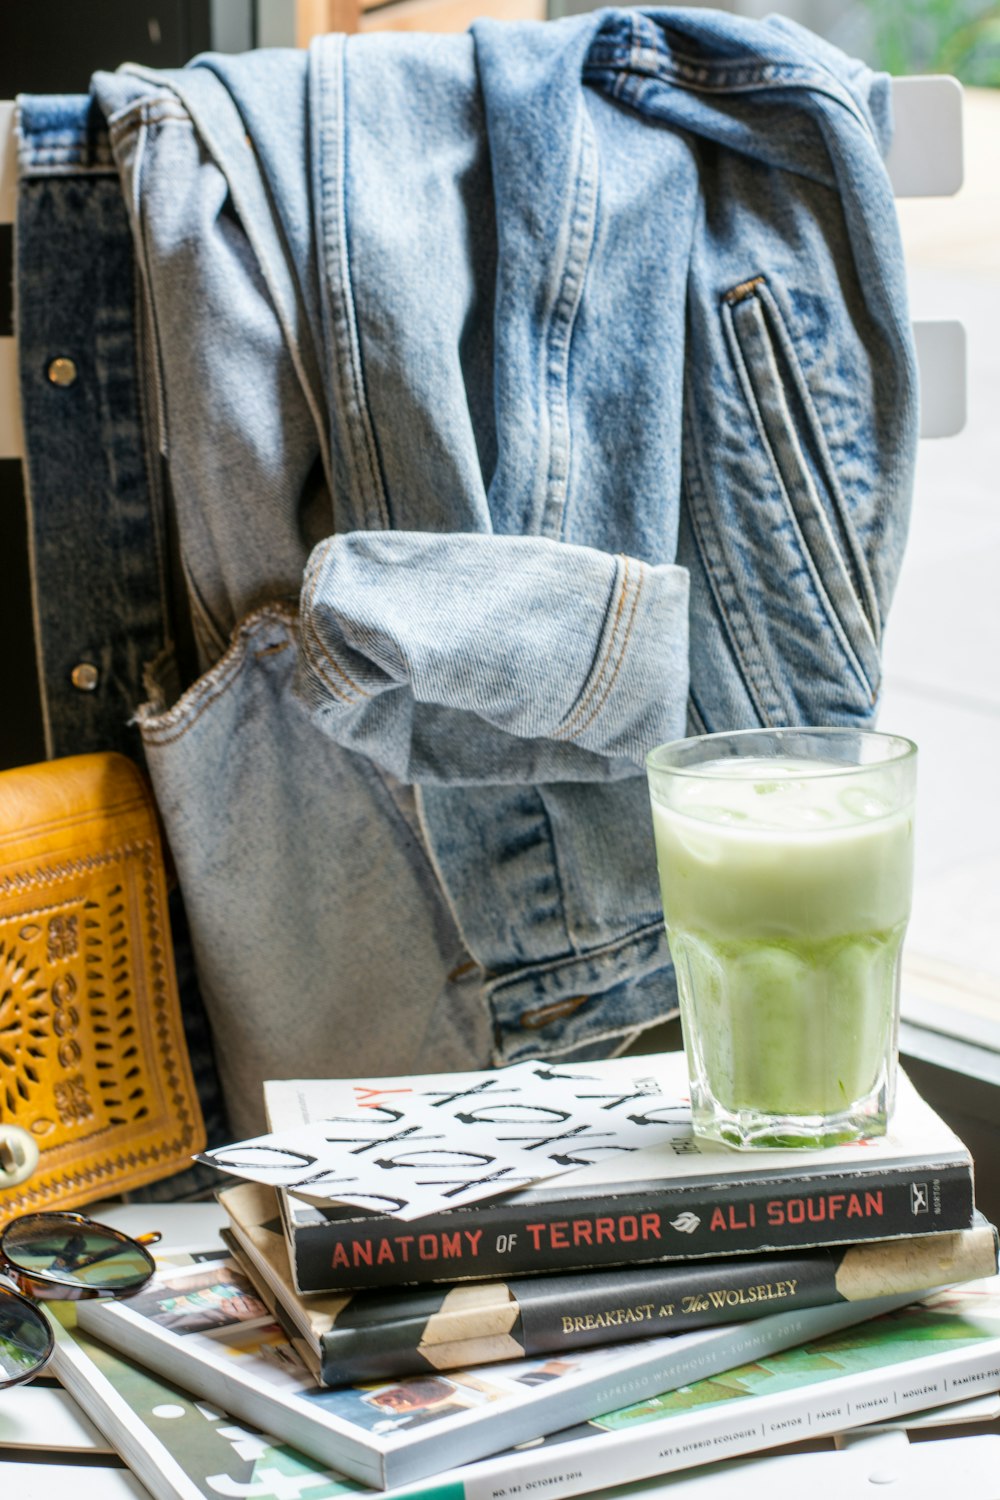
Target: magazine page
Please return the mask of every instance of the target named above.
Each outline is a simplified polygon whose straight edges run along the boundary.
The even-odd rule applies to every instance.
[[[370,1485],[402,1484],[593,1417],[635,1399],[873,1316],[887,1299],[804,1309],[687,1333],[392,1380],[319,1387],[247,1278],[230,1257],[214,1256],[183,1265],[165,1263],[148,1287],[123,1302],[81,1302],[77,1314],[79,1324],[119,1351],[202,1396]]]
[[[149,1285],[120,1305],[104,1304],[106,1314],[113,1317],[124,1312],[183,1339],[187,1354],[236,1362],[241,1373],[273,1392],[292,1393],[309,1401],[317,1411],[325,1411],[370,1433],[384,1436],[407,1431],[510,1399],[517,1399],[548,1384],[600,1369],[630,1368],[634,1358],[635,1341],[561,1357],[508,1361],[475,1369],[356,1386],[317,1387],[289,1344],[285,1333],[251,1283],[230,1257],[221,1255],[208,1261],[186,1266],[166,1265]]]
[[[803,1339],[800,1346],[777,1353],[757,1352],[748,1362],[658,1397],[648,1395],[630,1405],[502,1451],[482,1461],[451,1468],[446,1446],[438,1446],[438,1460],[428,1478],[392,1490],[383,1500],[404,1494],[415,1500],[507,1500],[542,1492],[552,1500],[604,1490],[610,1495],[653,1493],[658,1476],[725,1458],[757,1452],[807,1432],[817,1437],[939,1405],[960,1402],[1000,1388],[1000,1276],[894,1309],[856,1329]],[[152,1397],[160,1407],[174,1404],[189,1412],[192,1443],[202,1421],[235,1446],[270,1440],[247,1434],[230,1422],[222,1429],[217,1404],[194,1402],[176,1395]],[[356,1488],[319,1468],[311,1476],[291,1467],[287,1472],[322,1500]],[[652,1479],[647,1493],[634,1482]],[[232,1472],[220,1460],[217,1475]]]
[[[328,1500],[367,1493],[347,1479],[265,1433],[235,1422],[226,1412],[196,1398],[108,1348],[77,1325],[72,1311],[58,1310],[54,1370],[157,1500],[213,1500],[219,1496],[253,1496],[255,1500],[284,1500],[293,1495],[309,1496],[309,1500]]]
[[[1000,1275],[903,1305],[862,1325],[803,1342],[669,1392],[650,1397],[548,1437],[524,1451],[509,1451],[488,1463],[469,1465],[461,1473],[463,1500],[523,1500],[529,1491],[543,1493],[552,1500],[667,1474],[785,1443],[900,1419],[908,1413],[958,1402],[1000,1389]]]
[[[182,1265],[168,1259],[148,1286],[126,1301],[80,1303],[78,1323],[123,1352],[200,1393],[225,1401],[232,1412],[274,1430],[366,1483],[382,1484],[427,1473],[442,1463],[478,1457],[510,1442],[519,1425],[518,1414],[530,1407],[534,1431],[590,1415],[614,1399],[652,1343],[671,1346],[670,1338],[582,1351],[566,1357],[526,1359],[456,1371],[331,1388],[318,1385],[252,1285],[231,1257],[212,1253]],[[394,1470],[391,1458],[415,1452],[416,1462]],[[539,1401],[554,1409],[551,1425],[539,1418]],[[563,1417],[562,1398],[571,1403]],[[648,1374],[642,1388],[652,1388]]]

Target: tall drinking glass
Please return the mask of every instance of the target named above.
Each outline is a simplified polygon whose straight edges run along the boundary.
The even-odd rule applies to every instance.
[[[884,1132],[894,1103],[901,948],[911,905],[916,746],[902,737],[843,728],[791,728],[708,735],[661,746],[646,758],[666,930],[676,970],[695,1133],[739,1147],[815,1147]]]

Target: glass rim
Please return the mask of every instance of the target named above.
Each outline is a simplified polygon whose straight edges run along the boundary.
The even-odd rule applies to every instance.
[[[663,763],[657,759],[683,747],[767,736],[778,738],[798,736],[821,736],[834,741],[852,738],[886,742],[895,741],[901,748],[900,753],[879,761],[839,762],[803,772],[803,778],[814,779],[869,774],[876,769],[900,766],[918,755],[918,746],[912,739],[892,732],[841,726],[794,726],[760,727],[730,731],[718,731],[702,735],[688,736],[664,743],[648,751],[645,757],[646,771],[696,778],[718,780],[718,772],[707,772],[703,769],[705,762],[686,765],[673,762]],[[711,764],[718,766],[718,759]]]

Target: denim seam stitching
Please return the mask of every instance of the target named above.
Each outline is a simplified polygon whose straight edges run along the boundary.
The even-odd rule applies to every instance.
[[[772,472],[784,495],[775,460],[746,366],[742,348],[732,326],[731,308],[724,302],[721,307],[724,335],[734,367],[739,387],[752,423],[757,432]],[[780,722],[787,716],[783,702],[781,685],[768,665],[767,653],[756,636],[749,613],[739,603],[745,633],[754,642],[754,653],[761,676],[758,692],[766,685],[767,690],[760,697],[768,702],[764,723]],[[735,597],[739,599],[739,590],[731,571],[726,564],[730,586]],[[752,660],[744,649],[741,654],[749,672]],[[724,551],[720,536],[719,545],[720,556]]]
[[[356,701],[350,690],[362,698],[370,698],[370,694],[359,686],[339,665],[330,653],[319,633],[315,620],[315,599],[324,565],[328,562],[333,543],[332,539],[323,546],[322,554],[315,563],[308,568],[304,579],[303,604],[301,623],[303,647],[309,665],[313,668],[336,698],[343,703],[351,703]],[[346,690],[333,682],[317,659],[316,652],[346,685]]]
[[[585,710],[599,686],[607,663],[611,655],[624,611],[625,601],[628,592],[630,559],[625,556],[615,562],[615,583],[612,594],[612,600],[617,593],[612,628],[603,649],[593,665],[583,692],[582,698],[565,721],[553,731],[553,738],[574,737],[573,724]],[[610,600],[604,618],[612,607]]]
[[[807,414],[833,507],[841,524],[860,584],[856,589],[847,562],[840,558],[841,550],[824,510],[822,520],[830,534],[831,544],[843,568],[847,582],[857,601],[865,629],[874,648],[878,649],[881,631],[876,598],[866,558],[855,534],[853,522],[848,509],[827,442],[825,429],[814,401],[787,324],[787,315],[780,307],[775,296],[765,284],[755,294],[774,317],[776,335],[788,362],[797,393]]]
[[[846,661],[864,690],[871,696],[872,687],[851,643],[839,615],[829,596],[811,549],[806,540],[793,502],[790,495],[753,388],[753,380],[746,365],[732,307],[724,305],[722,310],[729,344],[745,399],[751,414],[786,516],[793,529],[806,574],[810,581],[816,604],[822,612],[840,646]],[[770,673],[775,691],[780,696],[780,688],[774,674]],[[762,664],[766,665],[766,657],[762,651]],[[780,386],[780,378],[776,370],[775,378]]]
[[[593,679],[591,686],[569,721],[554,734],[554,738],[577,739],[593,722],[604,706],[613,688],[625,657],[646,575],[646,568],[642,562],[637,563],[638,574],[633,583],[630,558],[625,556],[623,577],[614,626],[598,672]],[[614,665],[597,701],[583,722],[572,727],[575,720],[586,711],[595,695],[601,688],[601,680],[613,657]],[[631,605],[620,648],[615,649],[627,597],[631,599]]]
[[[280,274],[276,274],[274,265],[283,266],[281,245],[276,258],[272,257],[267,234],[268,225],[278,237],[281,231],[268,202],[264,213],[254,211],[253,199],[257,194],[267,200],[267,191],[258,168],[256,177],[242,178],[227,147],[227,123],[241,141],[247,141],[246,131],[234,101],[227,94],[229,121],[222,120],[216,129],[209,128],[185,88],[186,79],[170,84],[184,113],[181,117],[224,181],[250,250],[255,258],[290,360],[315,428],[326,474],[330,477],[330,452],[320,393],[314,386],[300,342],[296,335],[297,293],[294,285],[282,287]],[[132,75],[148,83],[157,81],[142,65],[128,67]]]
[[[168,536],[169,524],[165,494],[165,478],[160,460],[163,444],[155,430],[149,409],[150,401],[147,356],[143,331],[147,324],[142,269],[138,262],[132,241],[132,298],[133,340],[136,398],[141,427],[140,438],[141,460],[145,482],[145,494],[148,498],[150,525],[157,557],[165,649],[172,649],[171,562]]]
[[[198,680],[197,684],[180,698],[173,707],[157,717],[166,731],[178,726],[174,732],[163,732],[149,725],[141,710],[137,718],[144,740],[157,745],[168,745],[178,742],[214,703],[227,691],[242,669],[250,649],[250,638],[259,623],[270,620],[294,632],[295,614],[292,609],[279,605],[266,605],[252,612],[239,622],[226,655]],[[187,717],[186,699],[194,700],[200,699],[194,712]]]
[[[584,81],[604,88],[614,97],[631,104],[629,96],[641,90],[640,79],[676,86],[694,93],[719,94],[762,92],[772,89],[799,89],[824,98],[847,113],[857,123],[881,157],[874,129],[863,106],[829,75],[801,63],[728,64],[703,64],[663,50],[652,40],[643,40],[645,16],[628,18],[633,40],[609,43],[598,39],[592,46],[581,70]]]
[[[550,862],[557,890],[559,916],[567,947],[574,954],[579,953],[579,945],[575,934],[571,929],[568,915],[564,882],[558,852],[558,845],[553,829],[552,820],[548,805],[545,800],[544,787],[536,787],[535,791],[544,817]]]
[[[93,345],[95,366],[93,379],[96,399],[96,420],[108,467],[109,482],[119,496],[126,489],[132,492],[136,506],[141,502],[146,504],[153,565],[157,586],[159,619],[158,633],[161,640],[168,640],[170,632],[166,584],[166,563],[160,519],[151,496],[144,449],[137,455],[130,452],[133,440],[131,434],[122,438],[120,416],[116,420],[113,395],[108,391],[115,378],[108,371],[122,371],[127,356],[114,355],[115,345],[122,338],[121,330],[107,327],[108,319],[103,315],[95,318]],[[141,381],[134,361],[137,352],[134,340],[135,328],[131,305],[134,301],[134,284],[130,287],[128,328],[129,344],[129,375],[136,403],[136,426],[141,435],[144,426],[141,403]],[[143,473],[139,483],[134,470],[130,481],[127,477],[129,460]],[[130,261],[134,279],[136,266],[133,256]]]
[[[618,56],[627,55],[629,68],[638,72],[647,72],[697,92],[737,92],[760,91],[775,87],[804,89],[826,97],[849,113],[874,142],[873,131],[865,112],[849,92],[826,72],[808,64],[788,62],[755,63],[722,61],[710,64],[689,57],[672,49],[667,53],[657,46],[653,23],[641,14],[627,17],[632,39],[626,54],[624,46]]]
[[[164,98],[144,98],[134,102],[112,117],[108,126],[109,140],[116,149],[141,128],[170,123],[192,125],[191,117],[176,99]]]
[[[603,708],[614,687],[615,682],[622,667],[631,638],[639,602],[644,586],[647,571],[641,560],[638,564],[638,575],[633,588],[631,608],[625,627],[624,636],[611,673],[600,699],[595,705],[587,720],[577,729],[571,737],[576,738],[591,724]]]
[[[231,684],[239,674],[239,670],[245,657],[245,650],[241,649],[239,654],[225,676],[217,679],[213,686],[213,690],[205,695],[198,707],[177,729],[170,733],[161,733],[145,726],[141,711],[137,716],[137,721],[144,741],[157,745],[171,745],[181,740],[215,702],[225,694]]]
[[[661,918],[633,929],[621,937],[602,944],[595,948],[537,963],[527,963],[512,973],[508,972],[497,978],[487,977],[485,990],[491,1002],[506,991],[523,985],[529,976],[549,974],[570,965],[612,958],[639,944],[648,942],[650,938],[655,938],[658,944],[664,940],[664,925]]]
[[[752,628],[725,556],[720,537],[706,497],[706,487],[701,471],[701,461],[689,408],[685,402],[684,424],[686,449],[691,455],[686,484],[693,535],[724,630],[741,670],[743,683],[753,703],[761,724],[772,722],[780,713],[780,699],[777,703],[772,699],[773,685],[768,679],[760,681],[753,657],[761,655],[754,639]],[[755,652],[748,652],[744,641],[748,636]]]
[[[707,722],[704,714],[698,701],[697,694],[693,688],[689,688],[688,699],[689,711],[700,733],[708,732]]]
[[[19,180],[28,180],[35,176],[62,175],[65,168],[70,168],[72,176],[117,175],[108,135],[102,132],[95,138],[88,130],[70,126],[63,128],[33,128],[24,126],[24,109],[18,104],[15,110],[14,129]]]
[[[163,366],[162,341],[159,317],[150,269],[153,263],[151,252],[148,214],[143,196],[143,182],[146,169],[149,140],[148,127],[144,124],[141,133],[137,129],[133,168],[131,173],[134,238],[137,250],[141,247],[141,255],[136,253],[137,279],[143,294],[143,306],[150,344],[147,354],[146,370],[152,382],[157,441],[160,454],[164,460],[170,459],[169,426],[166,399],[166,384]]]
[[[551,434],[547,480],[541,525],[542,535],[556,536],[561,532],[571,461],[572,441],[568,389],[570,356],[574,327],[581,303],[596,222],[597,184],[596,147],[588,114],[583,110],[581,117],[579,156],[563,273],[550,320],[547,343],[546,380]]]
[[[707,85],[696,85],[681,78],[664,77],[661,70],[652,71],[644,69],[633,72],[625,65],[615,71],[613,77],[606,80],[605,72],[588,70],[591,74],[589,80],[593,86],[602,86],[607,93],[627,107],[656,118],[664,117],[671,124],[669,113],[663,117],[655,105],[655,96],[650,109],[650,98],[657,85],[684,89],[693,94],[717,95],[731,95],[766,91],[768,85],[748,85],[743,88],[713,88]],[[830,88],[815,82],[787,85],[827,99],[830,103],[843,109],[864,133],[872,150],[881,162],[881,154],[872,130],[864,116]],[[831,186],[835,186],[831,169]]]
[[[26,433],[26,451],[20,467],[27,534],[27,545],[34,668],[39,689],[38,696],[41,714],[43,739],[46,757],[50,759],[55,755],[55,723],[50,698],[50,684],[47,677],[43,633],[43,615],[37,520],[43,504],[41,494],[35,490],[32,446]],[[15,331],[20,341],[22,334],[23,280],[17,273],[19,251],[18,236],[23,230],[23,223],[15,221],[14,242],[13,314]],[[23,394],[19,389],[18,396],[25,413],[25,427],[28,427],[27,406]]]
[[[320,208],[317,239],[325,274],[322,279],[326,294],[322,297],[323,316],[336,357],[330,362],[339,397],[351,460],[364,501],[374,510],[376,529],[390,530],[391,520],[377,452],[374,428],[367,398],[356,319],[345,216],[346,140],[343,105],[344,79],[344,38],[322,38],[311,51],[317,90],[332,102],[332,110],[317,100],[314,117],[318,122],[315,139],[320,185]]]

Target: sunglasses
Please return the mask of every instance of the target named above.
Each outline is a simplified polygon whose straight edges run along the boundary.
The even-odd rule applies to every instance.
[[[0,1233],[0,1389],[32,1379],[46,1365],[55,1344],[49,1322],[35,1303],[41,1300],[77,1300],[99,1297],[122,1298],[135,1293],[151,1279],[157,1267],[146,1246],[158,1242],[162,1236],[155,1232],[134,1238],[76,1213],[51,1211],[23,1215],[11,1221]]]

